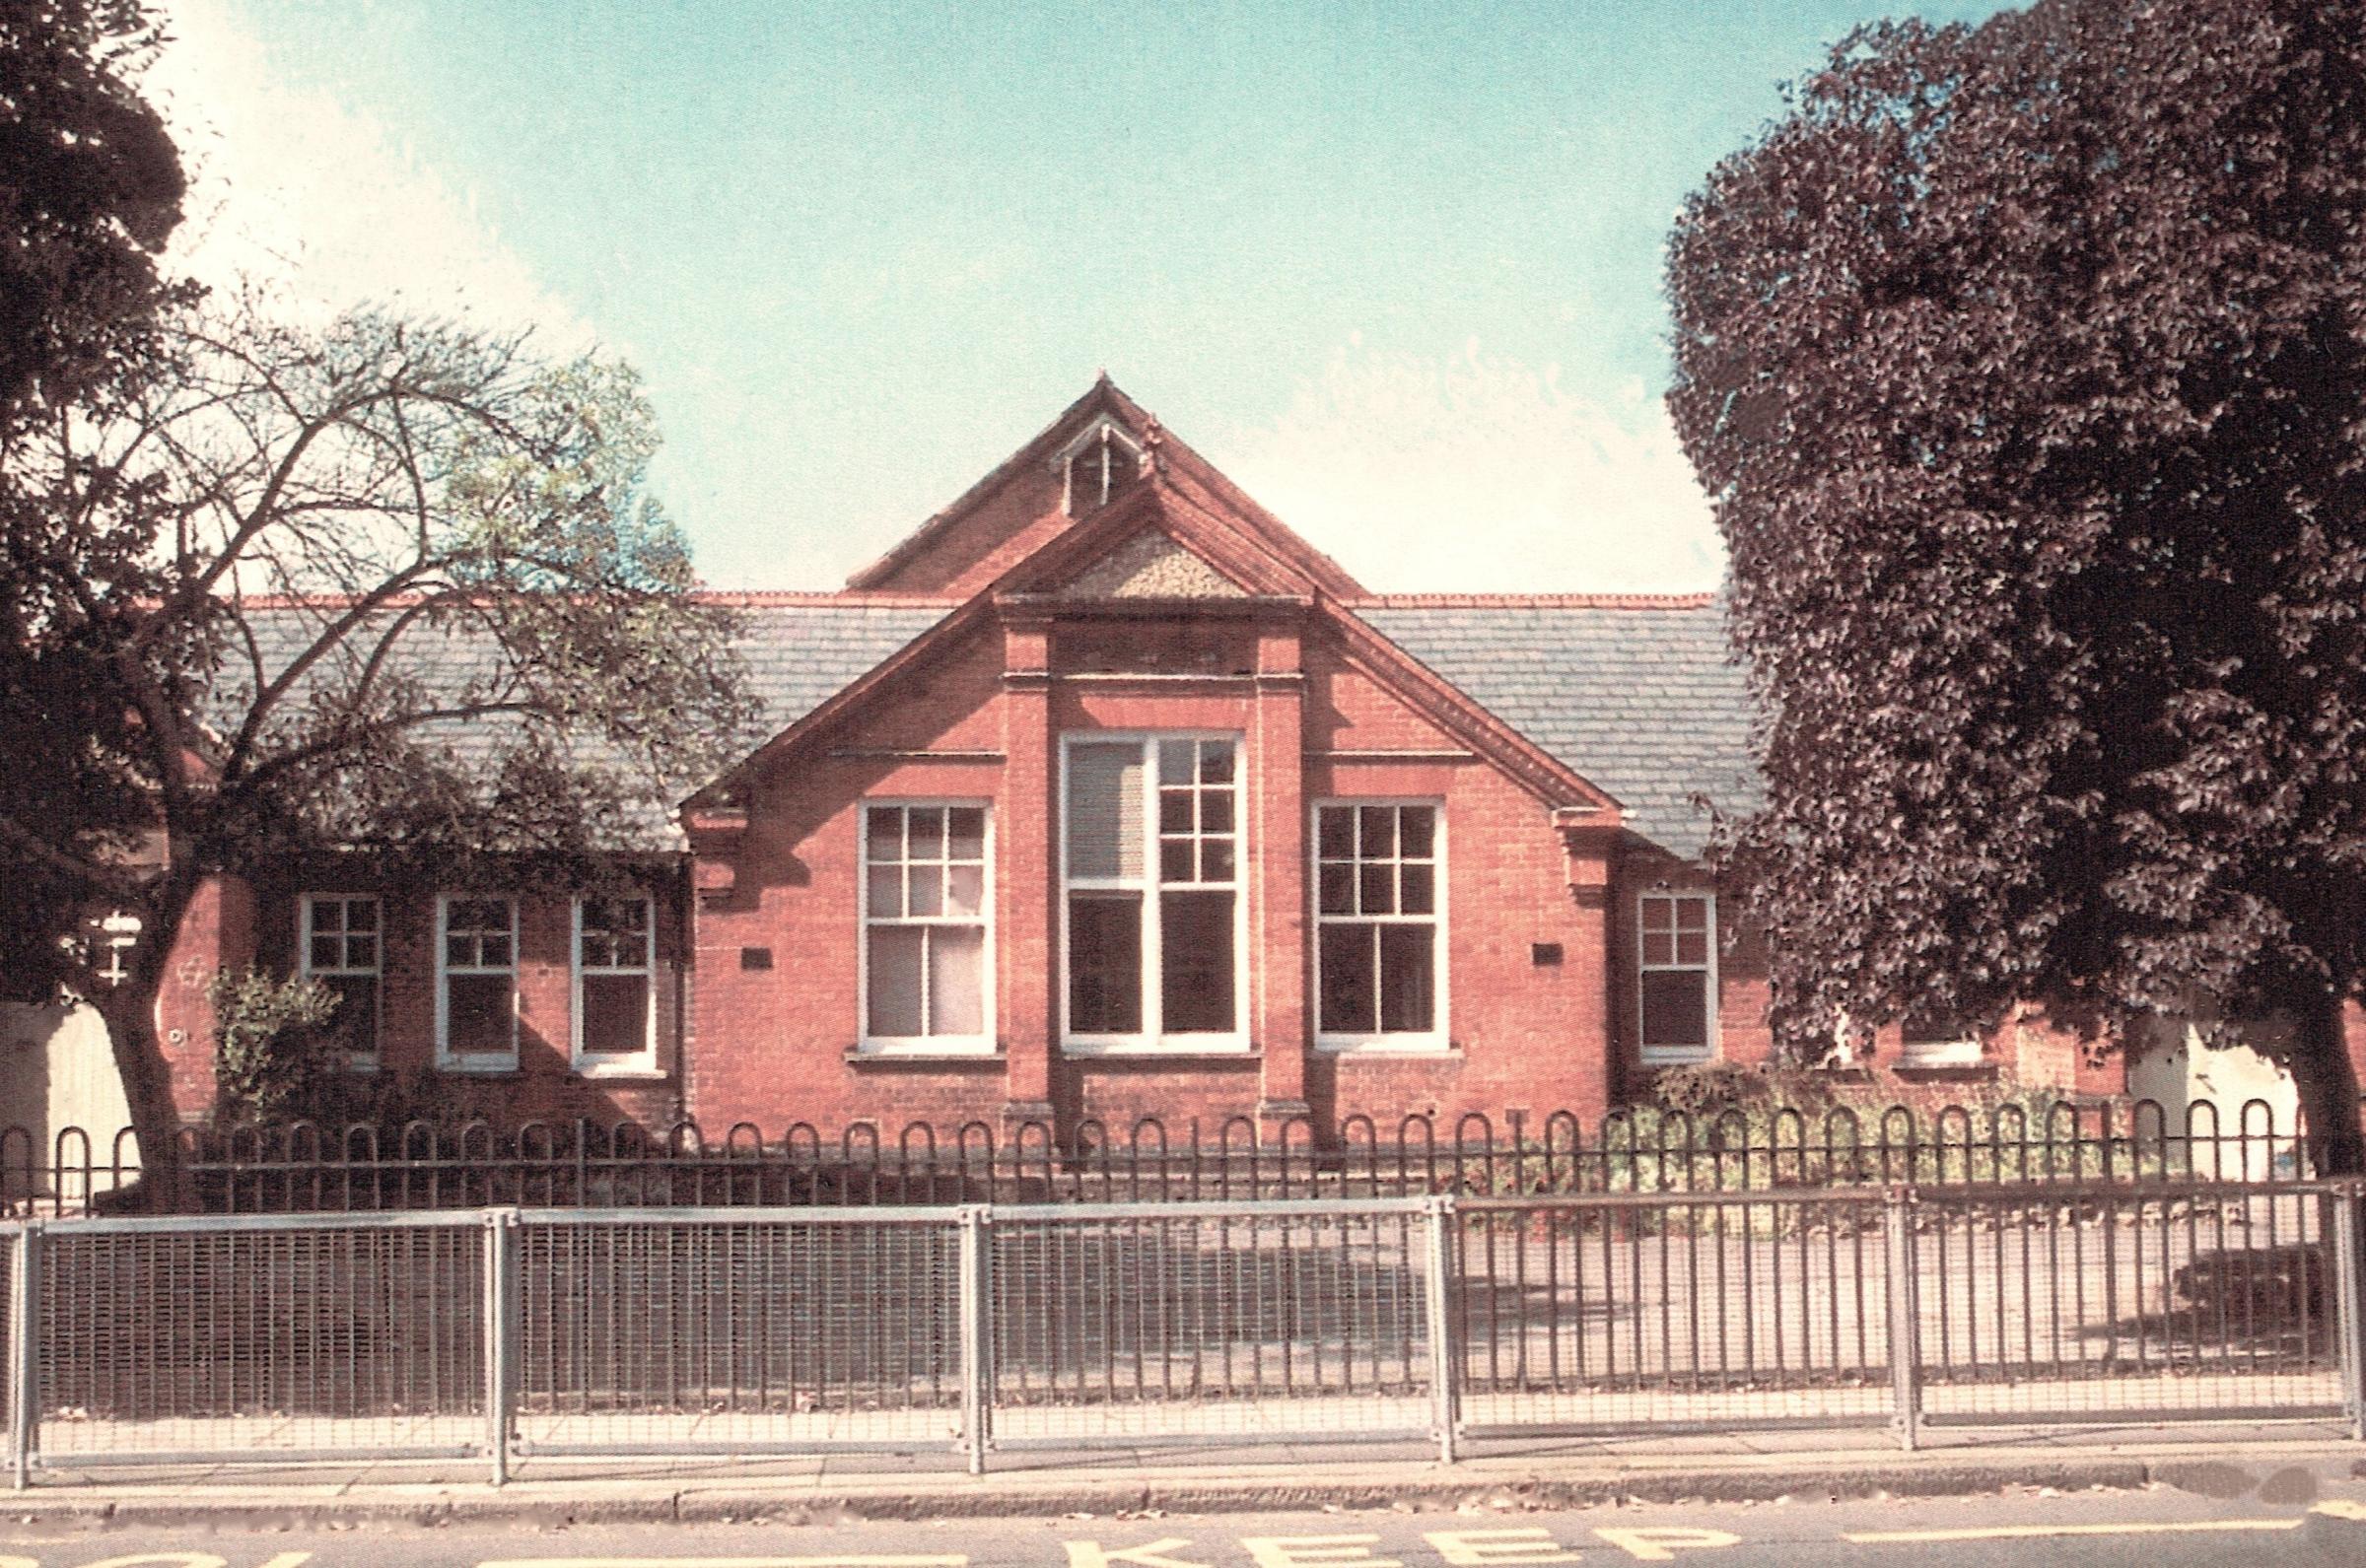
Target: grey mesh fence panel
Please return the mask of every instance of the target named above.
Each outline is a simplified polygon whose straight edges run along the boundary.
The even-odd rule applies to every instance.
[[[2214,1416],[2340,1413],[2343,1398],[2332,1208],[2341,1199],[2319,1188],[2218,1184],[1987,1195],[1925,1189],[1915,1195],[1914,1253],[1920,1277],[1918,1334],[1925,1419],[2153,1421]]]
[[[1419,1201],[1339,1202],[1047,1207],[992,1211],[989,1285],[993,1338],[993,1433],[998,1446],[1233,1442],[1427,1434],[1430,1427],[1429,1339],[1424,1310],[1425,1208]]]
[[[530,1213],[519,1227],[517,1428],[521,1452],[790,1452],[835,1448],[950,1446],[962,1430],[958,1210],[705,1212]]]
[[[19,1301],[18,1254],[23,1243],[24,1227],[0,1223],[0,1422],[6,1425],[0,1433],[0,1457],[4,1457],[11,1483],[21,1485],[26,1477],[24,1444],[18,1398],[21,1386],[21,1364],[29,1358],[28,1328]]]
[[[1884,1419],[1891,1407],[1881,1194],[1858,1193],[1759,1198],[1621,1197],[1465,1201],[1456,1210],[1453,1307],[1464,1422],[1473,1434],[1860,1423]]]
[[[34,1270],[0,1245],[0,1301],[33,1301],[0,1389],[38,1418],[29,1458],[56,1471],[141,1461],[443,1456],[529,1454],[792,1453],[854,1447],[988,1458],[989,1446],[1119,1447],[1428,1437],[1450,1458],[1456,1438],[1824,1424],[2009,1423],[2320,1416],[2366,1404],[2366,1307],[2340,1261],[2366,1254],[2354,1186],[2284,1180],[1446,1197],[843,1208],[567,1209],[280,1217],[46,1220],[0,1230],[38,1237]]]
[[[70,1467],[158,1457],[278,1458],[384,1453],[465,1454],[481,1446],[484,1376],[481,1223],[465,1215],[439,1224],[414,1215],[399,1224],[298,1220],[235,1226],[199,1221],[62,1221],[41,1230],[36,1303],[38,1457],[44,1466]]]

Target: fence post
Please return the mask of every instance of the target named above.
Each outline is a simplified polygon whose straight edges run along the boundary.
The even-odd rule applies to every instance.
[[[2333,1196],[2336,1330],[2339,1347],[2345,1409],[2353,1438],[2366,1442],[2366,1188],[2351,1183]]]
[[[1887,1191],[1884,1213],[1889,1345],[1894,1404],[1892,1424],[1902,1449],[1911,1452],[1918,1448],[1921,1394],[1919,1360],[1918,1262],[1914,1221],[1914,1191],[1910,1187],[1896,1185]]]
[[[992,1421],[993,1384],[990,1274],[992,1234],[990,1206],[972,1205],[960,1209],[958,1240],[959,1328],[962,1385],[962,1436],[969,1474],[984,1474]]]
[[[11,1374],[9,1411],[13,1489],[24,1490],[30,1486],[40,1405],[38,1332],[39,1272],[41,1254],[39,1221],[28,1218],[17,1231],[12,1251],[8,1311],[7,1349]]]
[[[1427,1324],[1429,1342],[1432,1420],[1441,1464],[1456,1462],[1459,1414],[1458,1382],[1459,1349],[1452,1327],[1451,1296],[1453,1198],[1440,1195],[1427,1199],[1425,1292]]]
[[[492,1485],[499,1487],[507,1482],[518,1377],[516,1368],[517,1332],[519,1210],[491,1208],[484,1213],[484,1310],[486,1448]]]

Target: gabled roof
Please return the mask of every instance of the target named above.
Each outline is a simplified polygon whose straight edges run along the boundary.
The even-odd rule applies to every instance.
[[[992,602],[1054,596],[1080,572],[1155,533],[1189,551],[1246,595],[1294,600],[1333,625],[1357,655],[1400,692],[1545,795],[1559,793],[1565,803],[1616,803],[1625,829],[1683,858],[1699,856],[1716,811],[1745,812],[1761,799],[1750,744],[1752,707],[1742,671],[1727,655],[1721,602],[1707,595],[1372,595],[1246,495],[1105,377],[986,477],[851,581],[850,602],[893,579],[1020,484],[1039,481],[1066,445],[1104,420],[1118,424],[1150,457],[1145,480],[1083,517],[1005,508],[1005,544],[1026,533],[1029,546],[968,593],[966,606],[924,627],[827,692],[820,687],[847,664],[785,652],[772,663],[794,687],[767,714],[793,716],[758,756],[789,750],[988,617]],[[794,640],[807,633],[786,620],[767,630]]]
[[[731,609],[740,622],[731,646],[746,665],[751,691],[761,704],[759,727],[768,733],[791,727],[820,704],[882,663],[958,608],[954,601],[914,596],[705,591],[694,596]],[[452,693],[499,671],[501,654],[491,639],[480,632],[418,628],[402,640],[401,672],[433,693]],[[287,666],[349,602],[325,597],[248,600],[247,619],[267,678]],[[419,736],[472,768],[487,766],[519,737],[521,719],[506,716],[428,726]],[[670,801],[651,800],[636,827],[634,849],[674,850],[683,846]],[[618,762],[602,737],[583,731],[566,741],[579,760],[590,765]],[[243,668],[235,660],[226,668],[225,713],[241,712]],[[346,676],[359,649],[342,651],[319,672],[324,677]],[[302,704],[309,680],[291,693],[291,706]]]
[[[1047,473],[1060,453],[1099,423],[1115,424],[1144,454],[1174,505],[1191,507],[1214,528],[1229,533],[1299,579],[1304,589],[1345,597],[1365,591],[1345,570],[1261,507],[1102,375],[1084,394],[976,484],[849,580],[848,588],[862,592],[889,588],[917,574],[920,564],[934,552],[949,548],[957,530],[1000,503],[1009,509],[996,526],[1002,544],[1027,533],[1043,543],[1091,526],[1110,508],[1073,517],[1061,511],[1058,486],[1041,486],[1032,505],[1009,506],[1030,479]]]

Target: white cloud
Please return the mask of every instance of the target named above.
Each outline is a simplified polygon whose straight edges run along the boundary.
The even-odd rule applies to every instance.
[[[245,282],[268,288],[284,307],[323,313],[365,301],[397,305],[420,313],[458,314],[495,327],[532,325],[553,348],[575,349],[591,341],[588,325],[542,288],[529,265],[504,243],[464,190],[456,190],[369,115],[275,70],[266,43],[233,0],[171,0],[167,18],[173,41],[152,66],[142,88],[167,117],[192,185],[168,260],[170,268],[226,292]],[[355,7],[341,25],[370,26],[370,12]]]
[[[1376,591],[1689,591],[1716,586],[1724,559],[1708,506],[1684,458],[1662,402],[1634,379],[1606,398],[1563,389],[1557,366],[1539,370],[1469,344],[1450,362],[1374,351],[1352,339],[1271,426],[1234,442],[1222,465],[1238,484]]]

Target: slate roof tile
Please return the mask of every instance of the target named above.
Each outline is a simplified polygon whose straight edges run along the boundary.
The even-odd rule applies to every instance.
[[[1696,857],[1706,844],[1712,818],[1695,796],[1729,814],[1753,809],[1763,797],[1750,746],[1752,706],[1743,671],[1728,655],[1721,602],[1510,601],[1371,606],[1357,612],[1365,623],[1621,803],[1632,831],[1681,857]]]

